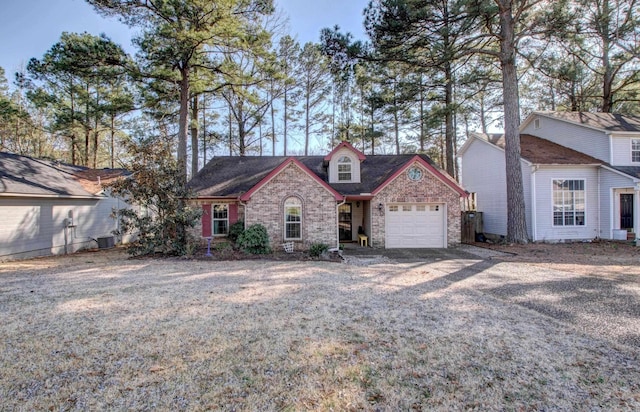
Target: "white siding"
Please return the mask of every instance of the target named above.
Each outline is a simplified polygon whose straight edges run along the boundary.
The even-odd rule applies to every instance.
[[[542,167],[535,173],[536,197],[536,222],[535,241],[551,241],[593,239],[599,235],[599,223],[598,172],[597,167]],[[555,179],[583,179],[585,183],[585,202],[586,214],[584,226],[553,226],[553,217],[552,182]]]
[[[477,210],[483,213],[484,233],[506,236],[507,232],[507,206],[506,183],[506,171],[504,151],[486,142],[473,138],[461,157],[461,183],[466,190],[477,194]],[[531,236],[531,200],[530,167],[523,162],[522,167],[527,226],[529,236]]]
[[[559,120],[537,115],[533,115],[534,117],[520,133],[530,134],[556,143],[584,153],[608,163],[611,162],[610,155],[610,141],[608,136],[604,132]],[[535,128],[535,118],[540,119],[540,128]]]
[[[632,162],[631,147],[631,142],[632,138],[628,137],[612,137],[612,150],[613,154],[611,164],[617,166],[640,166],[640,162]]]
[[[360,162],[356,153],[349,149],[344,147],[334,153],[329,163],[329,183],[360,183],[361,176],[360,175]],[[351,167],[352,179],[350,182],[342,181],[338,181],[338,160],[345,155],[351,159]]]
[[[72,211],[75,228],[67,229],[67,251],[71,253],[83,249],[97,246],[95,239],[105,236],[110,236],[112,231],[117,228],[117,222],[110,217],[112,208],[125,207],[126,204],[113,198],[106,198],[102,200],[26,198],[0,198],[0,259],[9,259],[65,253],[65,220]]]
[[[615,206],[614,189],[633,188],[634,184],[631,178],[627,177],[615,172],[602,168],[600,172],[600,214],[601,216],[599,236],[604,239],[610,239],[614,236],[612,230],[619,226],[619,222],[616,221],[619,211]]]

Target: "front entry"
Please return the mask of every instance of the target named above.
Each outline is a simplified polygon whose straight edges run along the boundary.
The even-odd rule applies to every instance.
[[[633,219],[634,221],[633,211],[634,207],[633,202],[634,194],[620,194],[620,229],[633,229]]]
[[[344,204],[339,206],[338,210],[339,216],[338,220],[339,226],[339,241],[352,241],[352,206],[349,202]]]

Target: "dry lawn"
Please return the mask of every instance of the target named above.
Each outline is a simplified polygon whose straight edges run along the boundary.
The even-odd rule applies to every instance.
[[[478,263],[474,260],[358,267],[329,262],[130,260],[118,250],[54,258],[0,264],[0,397],[2,410],[453,410],[640,410],[640,369],[637,349],[591,337],[553,319],[449,280],[456,271]]]

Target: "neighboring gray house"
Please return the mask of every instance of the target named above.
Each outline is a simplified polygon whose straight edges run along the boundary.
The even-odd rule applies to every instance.
[[[104,193],[102,186],[106,181],[126,175],[126,171],[110,169],[97,170],[61,164],[47,160],[42,160],[8,153],[0,152],[0,260],[7,260],[55,254],[72,253],[82,249],[97,247],[97,238],[111,236],[112,231],[117,228],[118,222],[110,216],[113,208],[127,207],[121,199],[111,197]]]
[[[203,237],[223,237],[227,235],[229,226],[240,219],[247,225],[259,223],[266,227],[273,246],[292,241],[301,250],[314,243],[319,242],[335,247],[341,242],[366,241],[369,246],[391,248],[443,248],[460,242],[460,199],[468,194],[449,176],[438,169],[426,155],[365,155],[348,143],[343,142],[325,156],[265,157],[215,157],[188,184],[197,194],[197,202],[204,211],[199,230]]]
[[[640,118],[606,113],[556,112],[533,112],[521,125],[521,164],[523,179],[528,236],[534,241],[584,240],[597,238],[610,239],[636,238],[640,228]],[[476,193],[477,210],[483,212],[484,230],[487,234],[506,235],[507,217],[504,141],[503,136],[472,134],[459,151],[461,162],[461,183],[468,191]]]

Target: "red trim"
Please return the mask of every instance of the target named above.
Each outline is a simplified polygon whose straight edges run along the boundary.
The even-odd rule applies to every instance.
[[[289,157],[273,170],[265,177],[248,191],[239,197],[241,201],[248,201],[254,193],[267,183],[289,165],[293,163],[320,184],[334,196],[337,201],[343,200],[343,196],[321,179],[298,160],[292,157]]]
[[[329,161],[330,161],[334,154],[339,150],[344,147],[348,148],[350,150],[356,154],[357,154],[359,160],[361,161],[365,160],[366,156],[360,151],[354,147],[349,143],[345,141],[342,141],[339,145],[334,148],[327,156],[325,156],[324,160]]]
[[[212,228],[211,217],[211,204],[203,204],[202,207],[203,211],[202,218],[202,236],[205,237],[211,237]]]
[[[381,190],[402,173],[415,162],[418,162],[430,172],[455,191],[462,197],[468,197],[469,193],[467,192],[459,185],[450,178],[446,176],[441,172],[419,156],[417,154],[406,163],[406,164],[397,171],[377,188],[372,193],[372,195],[377,195]]]
[[[238,221],[238,206],[236,203],[232,203],[228,205],[228,213],[229,227]]]

